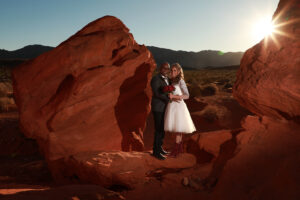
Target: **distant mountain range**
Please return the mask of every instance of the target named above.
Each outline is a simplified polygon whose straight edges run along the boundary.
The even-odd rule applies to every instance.
[[[185,68],[198,69],[208,67],[219,67],[239,65],[241,59],[243,55],[243,52],[230,52],[224,53],[219,51],[207,50],[202,51],[198,52],[178,51],[173,50],[164,48],[160,48],[152,46],[146,47],[151,51],[158,66],[162,63],[166,61],[171,64],[177,62],[181,64]],[[29,45],[17,50],[11,51],[0,49],[0,55],[1,63],[10,62],[4,60],[21,60],[32,59],[45,52],[52,50],[54,47],[39,45]]]
[[[31,59],[36,57],[43,53],[44,53],[53,49],[54,47],[39,45],[29,45],[22,48],[13,51],[3,50],[5,49],[0,49],[0,59]]]
[[[183,67],[188,68],[193,68],[198,69],[208,67],[219,67],[239,65],[241,59],[243,55],[243,52],[229,52],[225,53],[218,51],[210,50],[206,50],[198,52],[178,51],[150,46],[146,47],[151,51],[157,64],[159,65],[166,61],[171,64],[176,62],[180,63]]]

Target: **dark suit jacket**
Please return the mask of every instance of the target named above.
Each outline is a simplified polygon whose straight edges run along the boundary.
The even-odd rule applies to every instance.
[[[157,112],[165,112],[166,106],[169,101],[169,98],[167,94],[163,92],[163,87],[166,86],[167,86],[167,84],[163,78],[162,78],[160,73],[152,77],[151,82],[152,91],[153,93],[151,105],[152,109],[152,111]],[[169,82],[170,84],[170,80],[168,80]]]

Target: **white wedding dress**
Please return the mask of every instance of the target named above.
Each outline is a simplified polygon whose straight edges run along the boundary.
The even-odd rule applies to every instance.
[[[185,82],[181,79],[178,84],[173,84],[174,88],[175,86],[175,91],[172,92],[172,94],[177,95],[183,95],[183,97],[184,98],[178,102],[174,101],[169,102],[166,108],[164,122],[164,129],[166,132],[179,133],[183,133],[188,134],[194,132],[196,129],[192,120],[191,116],[185,103],[183,99],[184,99],[188,99],[189,95],[187,87]]]

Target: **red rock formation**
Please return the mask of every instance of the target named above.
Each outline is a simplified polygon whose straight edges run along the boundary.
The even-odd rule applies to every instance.
[[[240,104],[244,106],[254,113],[260,116],[269,116],[275,118],[300,121],[300,86],[299,82],[300,72],[300,18],[299,0],[281,0],[273,17],[275,25],[281,25],[276,29],[283,34],[274,33],[274,39],[267,37],[255,46],[246,51],[242,59],[236,82],[233,89],[233,94]]]
[[[35,155],[39,154],[38,147],[36,141],[26,138],[19,129],[17,115],[15,117],[4,119],[4,117],[0,115],[0,157],[5,157],[22,156],[22,157],[31,155]]]
[[[300,190],[299,183],[300,177],[299,173],[300,153],[300,133],[299,135],[300,125],[290,121],[283,122],[266,117],[260,119],[256,116],[248,116],[243,124],[245,130],[236,136],[236,140],[237,146],[234,157],[226,161],[226,165],[224,165],[221,175],[212,171],[210,177],[220,178],[214,189],[213,199],[299,199],[300,195]]]
[[[186,146],[187,152],[196,155],[198,160],[197,159],[198,163],[202,163],[209,162],[214,158],[217,158],[219,155],[221,145],[227,141],[231,140],[232,136],[231,131],[229,130],[219,130],[221,131],[216,131],[206,132],[198,134],[195,134],[188,139]]]
[[[300,86],[299,82],[300,72],[300,17],[299,0],[281,0],[275,13],[273,18],[277,24],[282,24],[278,29],[287,36],[276,34],[274,36],[276,40],[266,38],[245,53],[241,63],[241,65],[234,88],[234,95],[241,104],[259,116],[248,116],[244,121],[242,125],[245,130],[237,134],[233,139],[235,146],[228,155],[223,165],[218,164],[216,160],[212,171],[206,181],[211,183],[210,186],[215,186],[212,199],[300,199],[299,175],[300,151]]]
[[[81,152],[107,150],[143,150],[143,131],[147,115],[150,110],[151,89],[149,83],[155,64],[151,54],[144,45],[138,45],[129,30],[118,18],[107,16],[90,23],[50,52],[45,53],[34,59],[29,61],[14,69],[12,74],[14,95],[20,114],[20,125],[26,136],[36,139],[41,149],[49,160],[54,160],[66,157]]]
[[[53,169],[56,180],[67,182],[66,177],[71,178],[68,180],[74,181],[79,178],[81,182],[97,184],[109,188],[116,186],[121,186],[128,189],[132,189],[138,186],[142,186],[148,182],[149,177],[156,177],[182,170],[182,169],[191,168],[196,164],[196,157],[190,154],[182,154],[176,158],[169,158],[163,161],[159,160],[152,156],[147,152],[126,152],[117,151],[113,152],[95,152],[81,153],[73,156],[68,159],[65,159],[63,164],[65,169],[63,170],[59,168]]]
[[[110,191],[99,186],[95,185],[85,185],[81,184],[79,185],[71,185],[55,187],[50,188],[45,186],[39,186],[36,188],[32,188],[32,186],[26,186],[30,188],[21,188],[13,189],[5,191],[5,189],[0,189],[0,194],[2,199],[11,200],[37,200],[41,199],[46,200],[63,200],[70,199],[75,200],[82,199],[91,200],[95,199],[116,200],[125,200],[125,198],[121,195],[116,192]]]

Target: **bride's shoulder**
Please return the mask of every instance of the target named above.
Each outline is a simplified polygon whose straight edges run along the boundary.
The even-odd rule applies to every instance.
[[[184,79],[180,79],[179,84],[185,84],[185,83]]]

